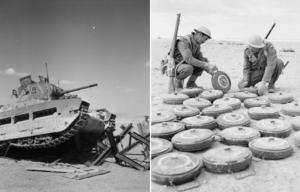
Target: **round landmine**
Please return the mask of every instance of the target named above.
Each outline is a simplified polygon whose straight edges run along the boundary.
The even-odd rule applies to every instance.
[[[203,91],[199,96],[204,99],[211,101],[209,102],[213,102],[217,99],[222,98],[224,94],[223,93],[222,91],[218,90],[206,90],[208,91]]]
[[[300,147],[300,131],[297,131],[294,135],[294,141],[296,146],[299,147]]]
[[[155,124],[159,123],[168,122],[176,120],[176,115],[173,114],[165,111],[162,112],[152,113],[151,118],[151,123],[152,125]]]
[[[196,115],[196,116],[185,118],[181,121],[185,124],[186,129],[210,129],[212,130],[216,128],[217,126],[216,122],[214,118],[210,116],[206,116]]]
[[[243,102],[247,99],[252,99],[258,97],[257,94],[251,93],[247,91],[243,92],[238,92],[234,94],[234,98],[235,98],[239,99],[242,103]]]
[[[187,106],[177,106],[173,107],[169,109],[171,113],[172,113],[176,115],[178,119],[181,119],[187,117],[195,116],[196,115],[200,113],[198,112],[200,112],[198,108]]]
[[[183,123],[169,122],[163,122],[165,123],[156,124],[151,126],[151,137],[157,137],[169,140],[171,140],[172,137],[179,132],[183,131],[185,128],[184,124]]]
[[[214,105],[219,104],[219,105],[222,104],[228,105],[232,107],[232,110],[236,110],[240,108],[241,106],[241,101],[239,99],[227,97],[226,98],[222,98],[218,99],[213,102]]]
[[[201,98],[192,98],[185,100],[183,103],[183,105],[188,106],[195,107],[199,109],[201,111],[205,108],[212,105],[212,103],[208,100]]]
[[[281,111],[284,115],[295,116],[293,117],[298,116],[300,115],[300,107],[298,103],[299,102],[294,102],[296,103],[291,103],[283,105]]]
[[[247,115],[233,112],[231,113],[226,113],[219,116],[216,120],[217,124],[218,124],[218,128],[221,130],[231,127],[238,126],[250,126],[251,119],[250,121],[250,119]]]
[[[172,140],[171,140],[174,147],[176,149],[180,151],[197,151],[210,147],[214,141],[215,135],[214,137],[214,133],[210,130],[206,129],[190,129],[180,132],[173,136]]]
[[[284,138],[289,136],[291,132],[291,127],[290,123],[284,121],[279,119],[264,119],[255,123],[255,127],[261,134],[261,136],[266,137],[277,137]]]
[[[216,173],[228,173],[241,171],[247,168],[251,163],[252,159],[252,155],[249,149],[244,147],[236,146],[227,146],[225,147],[221,147],[207,151],[203,156],[203,162],[204,166],[208,171]]]
[[[164,103],[169,104],[182,104],[183,102],[184,101],[188,99],[190,97],[187,95],[178,93],[174,92],[176,93],[169,94],[165,94],[162,98]]]
[[[223,130],[220,134],[221,138],[221,142],[227,145],[238,145],[248,147],[249,142],[252,141],[252,140],[261,137],[260,132],[253,128],[248,127],[244,127],[238,126],[240,127],[231,127]]]
[[[279,110],[275,109],[277,108],[263,106],[261,107],[255,107],[248,109],[248,114],[251,119],[258,120],[272,118],[277,118],[281,115],[279,115]]]
[[[225,104],[221,105],[217,104],[215,105],[214,105],[207,107],[202,110],[202,114],[205,116],[211,116],[215,118],[217,118],[219,115],[230,112],[232,111],[232,107],[228,105],[223,105]]]
[[[269,106],[271,106],[270,101],[268,99],[260,98],[249,98],[251,99],[246,99],[244,102],[244,107],[248,109],[254,107]]]
[[[192,154],[188,153],[178,152],[172,152],[159,156],[155,158],[151,161],[151,180],[157,183],[164,185],[177,185],[185,183],[190,181],[197,177],[200,173],[201,169],[203,166],[201,159]]]
[[[173,151],[173,146],[171,142],[167,140],[158,138],[151,138],[151,148],[150,146],[151,152],[151,157],[152,159],[156,157]]]
[[[182,89],[178,90],[179,93],[187,95],[191,98],[196,97],[201,93],[203,92],[203,89],[201,88],[184,88],[186,89]]]
[[[273,137],[262,137],[252,140],[249,144],[249,148],[254,156],[259,158],[266,159],[274,160],[281,159],[291,156],[293,152],[293,148],[291,144],[286,141],[285,139]]]
[[[214,89],[219,90],[225,93],[229,91],[231,87],[231,81],[228,75],[225,73],[221,71],[218,71],[212,75],[212,80],[211,78],[212,85]]]
[[[300,131],[300,116],[296,116],[298,117],[294,117],[291,121],[292,128],[296,131]]]
[[[280,93],[282,92],[274,94],[273,94],[268,97],[268,98],[271,103],[278,104],[282,104],[289,103],[293,101],[293,95],[289,93]]]

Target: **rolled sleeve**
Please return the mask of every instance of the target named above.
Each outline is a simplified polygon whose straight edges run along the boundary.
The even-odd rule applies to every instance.
[[[268,51],[267,58],[267,65],[265,69],[264,75],[262,80],[266,82],[270,82],[272,75],[276,66],[277,59],[277,55],[276,50],[273,46],[274,45],[270,45],[270,48],[269,46],[267,53]]]
[[[192,53],[189,47],[188,43],[187,43],[183,41],[179,41],[177,45],[177,47],[186,63],[191,65],[197,67],[203,68],[205,66],[205,62],[199,60],[193,57]]]

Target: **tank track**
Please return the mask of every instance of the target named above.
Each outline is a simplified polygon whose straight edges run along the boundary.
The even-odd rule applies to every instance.
[[[71,127],[67,129],[69,130],[63,132],[61,136],[57,137],[54,137],[53,134],[50,134],[32,137],[15,140],[13,140],[17,142],[11,142],[10,145],[19,148],[27,149],[42,148],[48,148],[55,147],[68,140],[72,137],[78,132],[80,128],[83,128],[86,124],[87,117],[87,113],[85,112],[79,112],[80,114],[76,121],[72,123]],[[5,149],[9,142],[5,142],[0,144],[0,155],[1,153],[1,149],[3,148]]]

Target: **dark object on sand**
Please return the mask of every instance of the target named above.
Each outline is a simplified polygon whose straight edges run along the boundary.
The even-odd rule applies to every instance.
[[[236,98],[240,100],[242,102],[243,102],[247,99],[259,97],[256,95],[258,94],[252,93],[246,91],[244,92],[238,92],[234,94],[234,98]]]
[[[268,99],[260,98],[249,98],[251,99],[246,99],[244,102],[244,107],[248,109],[254,107],[258,107],[265,106],[270,107],[271,105],[271,104]]]
[[[279,92],[281,93],[276,93],[271,95],[270,94],[268,98],[271,103],[278,104],[282,104],[289,103],[293,101],[293,95],[290,93],[285,93]]]
[[[291,124],[285,121],[278,119],[264,119],[255,123],[255,128],[260,132],[263,137],[274,137],[285,138],[289,136],[291,132]]]
[[[241,171],[245,169],[251,164],[252,160],[252,155],[249,149],[244,147],[236,146],[227,146],[225,147],[221,147],[210,150],[203,154],[203,161],[205,169],[211,172],[218,173],[229,173]]]
[[[185,128],[184,124],[183,123],[171,122],[166,122],[157,124],[151,126],[151,137],[156,137],[164,139],[171,140],[172,137],[179,132],[183,131]]]
[[[294,116],[292,117],[299,116],[300,114],[300,107],[298,103],[299,102],[294,102],[296,103],[291,103],[283,105],[281,111],[281,112],[285,115]]]
[[[189,96],[187,95],[175,92],[176,93],[167,94],[163,95],[162,99],[164,103],[169,104],[182,104],[185,100],[189,99]]]
[[[281,115],[279,115],[279,110],[273,107],[261,106],[263,107],[255,107],[248,109],[248,114],[251,119],[258,120],[272,118],[277,118]]]
[[[221,130],[231,127],[240,126],[250,126],[251,119],[250,121],[250,119],[247,115],[233,112],[231,113],[226,113],[219,116],[216,120],[217,124],[218,124],[218,128]]]
[[[219,104],[219,105],[223,104],[228,105],[232,107],[232,110],[236,110],[240,108],[241,106],[241,102],[240,100],[235,98],[225,97],[226,98],[221,98],[214,101],[213,103],[214,105]]]
[[[165,139],[157,138],[151,138],[151,159],[155,158],[156,157],[173,151],[173,146],[171,142]]]
[[[292,155],[293,151],[293,148],[291,144],[286,140],[281,138],[271,137],[262,137],[252,140],[249,144],[249,148],[254,156],[263,159],[267,159],[274,160],[286,158]]]
[[[202,167],[203,167],[202,160],[198,157],[190,153],[180,152],[171,152],[173,153],[168,153],[157,157],[152,160],[151,165],[151,180],[157,183],[164,185],[177,185],[185,183],[191,181],[199,175]]]
[[[221,138],[221,142],[227,145],[237,145],[241,146],[248,147],[249,142],[254,139],[258,138],[262,135],[256,129],[248,127],[239,126],[237,127],[232,127],[224,129],[220,134]]]
[[[208,91],[204,91],[198,96],[204,99],[208,100],[213,103],[216,99],[222,98],[224,95],[224,93],[222,91],[218,90],[206,90]]]
[[[210,116],[208,116],[196,115],[196,116],[184,118],[182,121],[185,125],[186,129],[210,129],[212,130],[216,128],[217,126],[217,124],[214,118]]]

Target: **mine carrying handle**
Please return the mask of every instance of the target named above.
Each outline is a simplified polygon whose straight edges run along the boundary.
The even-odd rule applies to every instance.
[[[90,85],[81,87],[69,90],[63,91],[62,94],[66,94],[72,92],[84,89],[94,87],[99,85],[97,84],[92,84]]]

